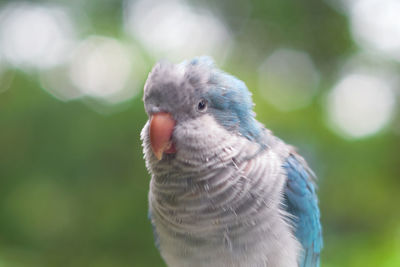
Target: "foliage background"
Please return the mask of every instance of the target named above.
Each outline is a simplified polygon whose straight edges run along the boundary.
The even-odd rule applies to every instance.
[[[133,56],[130,72],[135,79],[126,83],[125,90],[132,93],[116,102],[107,102],[109,95],[85,93],[73,98],[61,97],[42,80],[49,75],[65,86],[63,71],[71,62],[67,59],[49,67],[40,66],[42,58],[16,62],[7,57],[5,44],[14,32],[0,34],[0,113],[0,266],[164,266],[154,245],[150,224],[147,219],[147,195],[149,179],[143,160],[139,134],[147,119],[143,107],[141,90],[152,65],[161,58],[168,58],[174,62],[198,54],[214,54],[217,65],[243,80],[253,93],[257,118],[284,140],[298,147],[319,177],[319,192],[325,243],[321,266],[378,266],[391,267],[400,266],[400,178],[398,93],[400,88],[394,82],[392,87],[394,104],[390,118],[382,127],[365,135],[353,136],[338,130],[327,114],[329,94],[343,75],[347,73],[349,59],[362,58],[357,64],[379,72],[387,69],[395,82],[400,64],[394,55],[364,44],[352,27],[352,13],[349,2],[312,0],[304,1],[271,0],[235,1],[203,1],[177,2],[196,14],[212,14],[223,26],[229,38],[221,41],[217,35],[209,50],[196,47],[189,51],[194,42],[207,42],[213,24],[198,36],[186,40],[183,47],[173,47],[166,51],[162,50],[163,42],[158,46],[152,46],[127,26],[127,9],[136,2],[106,0],[66,1],[65,0],[20,2],[21,6],[31,10],[40,7],[59,7],[72,17],[77,42],[94,35],[124,44]],[[287,107],[280,108],[263,95],[260,66],[268,57],[281,48],[299,51],[312,61],[318,82],[304,82],[316,87],[304,106],[296,107],[296,101],[288,97]],[[1,1],[0,29],[11,12],[8,8],[16,1]],[[37,37],[33,32],[24,51],[28,52]],[[71,90],[85,90],[78,86],[59,89],[66,94]],[[301,67],[287,79],[302,77]],[[154,8],[161,2],[151,1],[150,8]],[[368,122],[369,118],[362,113],[359,118]],[[35,51],[39,56],[49,51]],[[167,30],[161,39],[170,36]],[[355,98],[354,105],[363,99]],[[154,27],[159,27],[153,17]]]

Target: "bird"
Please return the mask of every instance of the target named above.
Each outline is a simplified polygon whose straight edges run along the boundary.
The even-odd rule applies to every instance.
[[[175,64],[165,61],[158,62],[150,72],[144,86],[143,100],[148,119],[140,134],[146,167],[151,177],[148,198],[150,219],[157,248],[166,264],[173,267],[222,266],[313,267],[319,266],[323,243],[315,175],[306,162],[296,151],[294,147],[286,144],[256,119],[253,107],[252,95],[243,81],[217,67],[213,59],[207,56],[201,56]]]

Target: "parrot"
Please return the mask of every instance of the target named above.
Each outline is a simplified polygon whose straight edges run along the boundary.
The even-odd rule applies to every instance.
[[[143,102],[148,119],[140,134],[146,167],[151,177],[148,196],[149,214],[156,245],[167,266],[178,267],[224,266],[315,267],[320,265],[320,254],[323,244],[316,184],[316,176],[294,147],[286,144],[255,118],[252,95],[244,82],[216,67],[213,58],[206,56],[201,56],[175,64],[165,61],[158,62],[150,72],[144,85]]]

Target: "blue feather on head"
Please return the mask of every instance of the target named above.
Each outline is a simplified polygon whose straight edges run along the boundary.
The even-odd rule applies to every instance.
[[[262,133],[263,126],[256,121],[254,112],[253,111],[253,103],[250,92],[244,82],[231,75],[216,68],[214,62],[209,56],[193,58],[188,64],[194,67],[208,68],[210,74],[208,85],[209,89],[204,93],[202,97],[207,100],[211,113],[217,121],[219,123],[225,128],[230,131],[237,131],[243,136],[252,141],[258,141]]]
[[[144,89],[144,101],[149,120],[142,132],[146,164],[152,176],[149,197],[149,213],[154,229],[156,241],[165,260],[171,266],[263,266],[267,263],[272,266],[319,267],[320,252],[323,245],[317,195],[312,172],[302,157],[255,119],[251,94],[244,82],[216,67],[211,57],[199,57],[177,64],[162,62],[157,64],[150,73]]]

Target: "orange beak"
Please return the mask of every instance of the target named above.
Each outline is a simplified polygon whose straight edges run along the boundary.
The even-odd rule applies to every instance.
[[[176,149],[174,145],[171,140],[171,138],[175,125],[175,121],[169,113],[163,112],[159,112],[161,113],[156,113],[151,116],[150,123],[150,137],[151,147],[154,154],[158,160],[161,160],[164,153],[171,154],[176,152]]]

